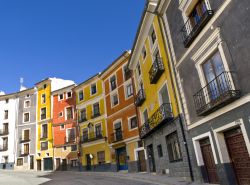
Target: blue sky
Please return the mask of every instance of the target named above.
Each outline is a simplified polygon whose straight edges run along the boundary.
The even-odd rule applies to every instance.
[[[102,70],[116,58],[125,50],[131,49],[144,6],[145,0],[64,0],[0,0],[0,58],[1,70],[0,89],[8,93],[18,91],[20,87],[19,78],[24,77],[24,86],[31,87],[37,82],[47,77],[55,77],[73,80],[77,83],[82,82],[90,76]]]

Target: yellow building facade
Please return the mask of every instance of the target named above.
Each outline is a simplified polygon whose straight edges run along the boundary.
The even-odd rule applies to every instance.
[[[155,172],[160,174],[164,173],[170,176],[180,176],[189,177],[189,170],[183,170],[184,174],[177,174],[181,173],[180,166],[188,166],[189,161],[187,159],[187,150],[185,145],[186,141],[184,132],[183,119],[181,115],[181,111],[178,99],[178,95],[172,65],[169,60],[169,54],[165,42],[164,34],[159,16],[150,12],[156,12],[157,4],[153,1],[149,1],[144,11],[134,44],[129,64],[129,68],[132,70],[135,87],[135,102],[141,121],[141,125],[139,130],[140,138],[142,139],[144,147],[138,149],[136,156],[136,160],[140,162],[141,159],[147,158],[146,167],[148,172]]]
[[[110,152],[107,139],[106,114],[103,85],[102,81],[99,77],[99,73],[86,81],[80,84],[74,88],[76,95],[76,105],[78,121],[80,141],[81,161],[84,171],[92,170],[97,171],[103,171],[107,169],[110,163]]]
[[[50,79],[46,79],[36,84],[37,92],[37,140],[36,144],[37,150],[36,160],[37,164],[37,170],[53,170],[53,141],[52,130],[51,109],[51,81]]]

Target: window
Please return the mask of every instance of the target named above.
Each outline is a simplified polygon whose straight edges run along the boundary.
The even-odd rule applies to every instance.
[[[181,160],[182,160],[181,152],[179,143],[178,138],[177,132],[174,132],[167,136],[166,137],[167,148],[169,157],[169,161],[171,162],[175,162]]]
[[[224,67],[219,51],[217,51],[211,58],[204,63],[203,64],[202,66],[205,78],[207,84],[210,83],[210,84],[208,87],[209,94],[211,99],[213,100],[217,98],[221,94],[227,90],[229,89],[228,84],[226,81],[226,76],[223,76],[223,75],[219,78],[215,78],[222,74],[225,70]]]
[[[76,134],[75,133],[75,129],[73,128],[69,129],[67,129],[67,142],[75,142]]]
[[[41,120],[47,119],[46,118],[46,108],[41,108]]]
[[[157,146],[158,156],[159,158],[163,156],[162,147],[163,146],[159,145]]]
[[[71,167],[77,167],[78,165],[78,164],[77,160],[71,160]]]
[[[133,129],[137,127],[138,125],[137,121],[137,117],[136,116],[130,119],[130,129]]]
[[[47,141],[45,142],[41,142],[41,150],[48,150],[48,142]]]
[[[189,17],[190,19],[190,24],[192,25],[190,25],[192,28],[196,26],[198,23],[199,25],[199,23],[202,18],[202,17],[207,10],[207,6],[206,5],[205,0],[200,0],[194,8],[192,12],[191,12]]]
[[[66,93],[67,97],[67,99],[70,98],[72,98],[72,92],[70,91]]]
[[[116,122],[118,123],[115,123],[114,127],[115,133],[115,137],[116,141],[118,141],[122,140],[123,136],[122,138],[122,133],[121,122]]]
[[[129,68],[128,69],[128,65],[126,65],[126,67],[125,65],[123,69],[124,79],[125,81],[129,80],[131,78],[131,74],[132,74]]]
[[[116,81],[116,76],[112,76],[110,79],[110,84],[111,90],[112,92],[115,88],[116,89],[117,86]]]
[[[29,154],[29,144],[27,143],[23,145],[23,150],[24,148],[23,154]]]
[[[9,99],[5,99],[5,103],[8,104],[9,103]]]
[[[73,108],[72,107],[68,107],[67,109],[66,107],[66,117],[67,115],[66,120],[74,119],[73,118]]]
[[[29,139],[29,130],[24,130],[23,133],[23,139],[26,141],[30,140]]]
[[[5,110],[4,113],[4,119],[8,119],[8,110]]]
[[[47,124],[43,124],[42,127],[41,138],[47,138],[48,134],[48,125]]]
[[[24,118],[23,122],[29,122],[30,120],[30,114],[28,113],[24,113]]]
[[[81,91],[79,91],[78,95],[79,97],[79,101],[82,101],[84,99],[84,95],[82,89]]]
[[[81,108],[79,118],[79,122],[82,122],[87,120],[86,109],[86,108],[82,109]]]
[[[145,59],[147,54],[145,46],[144,46],[142,50],[142,58]]]
[[[66,151],[67,150],[67,146],[63,146],[63,150]]]
[[[151,34],[150,35],[151,45],[152,43],[151,48],[153,46],[156,40],[156,36],[154,28],[153,28]]]
[[[64,94],[62,93],[63,94],[59,94],[58,99],[59,97],[59,101],[64,99]]]
[[[101,152],[97,152],[97,156],[98,164],[105,164],[105,152],[103,151],[99,151]]]
[[[8,133],[9,128],[8,130],[9,127],[7,126],[10,124],[6,123],[3,123],[3,131],[4,133]]]
[[[27,93],[26,98],[29,98],[30,96],[30,94],[28,94]]]
[[[117,105],[119,103],[118,98],[118,96],[116,92],[115,94],[111,95],[112,100],[111,98],[112,102],[112,107]]]
[[[42,104],[45,104],[46,102],[46,94],[42,94]]]
[[[127,85],[126,88],[126,96],[127,98],[133,95],[133,88],[132,83],[131,83]]]
[[[63,123],[61,126],[60,124],[60,129],[63,130],[65,129],[65,125]]]
[[[100,103],[96,103],[93,105],[93,109],[94,113],[93,111],[93,117],[96,117],[100,115],[99,104]]]
[[[58,117],[62,117],[63,116],[63,112],[61,112],[63,111],[59,112]]]
[[[136,68],[137,68],[137,72],[138,78],[141,74],[141,69],[139,61]]]
[[[47,84],[44,84],[43,88],[46,89],[47,88]]]
[[[147,122],[148,120],[148,113],[147,108],[143,113],[144,122]]]
[[[95,124],[95,132],[96,138],[98,138],[102,137],[102,133],[101,124],[97,124],[96,126]]]
[[[91,95],[93,95],[97,93],[97,89],[96,84],[92,84],[91,87]]]
[[[23,166],[23,158],[18,158],[17,161],[17,166]]]
[[[71,151],[77,151],[77,145],[71,145]]]
[[[24,108],[27,108],[31,106],[30,100],[26,100],[28,101],[25,101],[24,106]]]
[[[82,141],[86,142],[87,140],[88,142],[88,129],[86,128],[82,130]]]

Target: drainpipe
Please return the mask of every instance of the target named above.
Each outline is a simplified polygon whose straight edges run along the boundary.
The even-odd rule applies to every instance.
[[[171,80],[172,87],[176,93],[174,93],[175,101],[177,102],[177,106],[178,110],[184,110],[183,102],[182,101],[180,97],[180,100],[181,107],[180,107],[178,102],[177,95],[176,95],[177,93],[179,98],[180,96],[180,93],[178,87],[175,88],[174,83],[175,80],[175,82],[177,81],[176,76],[176,70],[172,69],[172,65],[171,67],[170,64],[171,60],[173,63],[173,57],[170,51],[169,54],[169,60],[170,58],[168,65],[169,65],[170,73],[173,74]],[[188,163],[189,167],[190,175],[191,180],[194,181],[194,178],[192,166],[190,155],[190,152],[188,146],[187,140],[186,138],[184,124],[182,120],[182,116],[179,114],[178,118],[179,116],[180,123],[183,139],[184,144],[187,155]],[[158,18],[159,23],[161,32],[163,33],[167,33],[166,28],[166,26],[162,16],[159,12],[156,12],[156,14]],[[166,51],[168,51],[169,45],[170,45],[167,40],[168,39],[163,39],[165,52]],[[158,7],[161,1],[162,0],[160,0],[158,6],[157,4],[157,9]],[[162,34],[163,38],[165,37]],[[176,84],[177,86],[179,85],[177,84]],[[173,79],[174,77],[174,80]]]

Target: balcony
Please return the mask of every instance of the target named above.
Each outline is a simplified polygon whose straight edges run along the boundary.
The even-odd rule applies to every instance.
[[[85,118],[79,118],[78,122],[81,123],[87,121],[87,120],[86,116]]]
[[[0,136],[8,135],[9,134],[9,130],[7,129],[0,129]]]
[[[76,143],[76,137],[74,136],[70,136],[72,137],[65,137],[65,144],[72,144]]]
[[[222,73],[215,78],[215,79],[210,82],[204,87],[197,92],[194,96],[194,100],[196,111],[199,116],[204,116],[210,114],[210,113],[215,111],[221,107],[226,105],[239,98],[240,96],[240,90],[236,90],[234,87],[233,78],[233,73],[231,72],[222,72]]]
[[[172,120],[173,119],[173,115],[170,103],[163,103],[156,112],[154,112],[152,116],[140,127],[139,131],[141,139],[143,139],[148,135],[158,128],[160,126],[168,121]]]
[[[91,117],[93,119],[100,116],[101,115],[100,112],[95,112],[97,113],[93,113]]]
[[[29,142],[30,140],[30,138],[28,137],[20,137],[19,141],[20,143]]]
[[[40,138],[40,140],[44,140],[48,138],[48,134],[47,133],[43,133]]]
[[[118,142],[123,140],[123,134],[122,130],[116,130],[114,134],[113,132],[110,136],[110,140],[112,144],[113,143]]]
[[[195,19],[196,23],[193,23],[193,17],[188,19],[184,25],[181,30],[183,38],[183,43],[186,48],[188,48],[197,36],[201,31],[206,24],[212,17],[214,13],[213,10],[207,10],[198,18]]]
[[[29,155],[29,151],[21,151],[20,149],[19,153],[19,157],[24,157]]]
[[[94,132],[92,132],[88,134],[88,138],[87,136],[82,136],[81,138],[81,142],[82,144],[85,143],[94,141],[105,138],[103,132],[102,132],[98,134]]]
[[[0,145],[0,152],[7,151],[8,149],[8,145],[3,144],[5,145]]]
[[[143,89],[140,89],[137,94],[135,98],[135,104],[137,107],[141,106],[146,99],[146,97]]]
[[[159,79],[163,73],[165,69],[164,70],[164,66],[161,58],[160,57],[156,57],[151,68],[149,72],[150,83],[152,84],[156,84]]]

